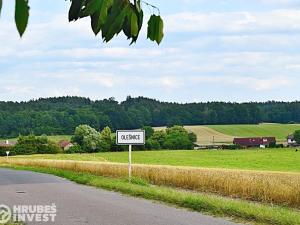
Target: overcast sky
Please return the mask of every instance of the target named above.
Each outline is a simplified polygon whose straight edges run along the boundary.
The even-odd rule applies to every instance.
[[[279,100],[291,101],[300,99],[300,0],[147,0],[160,8],[165,21],[165,39],[160,46],[147,40],[144,31],[137,44],[130,47],[125,37],[121,35],[108,44],[103,44],[100,37],[94,37],[87,20],[68,24],[67,15],[70,2],[61,0],[29,0],[31,7],[31,15],[28,28],[23,38],[19,38],[13,21],[14,5],[12,0],[4,0],[0,24],[0,100],[7,100],[19,101],[42,97],[73,95],[101,99],[113,96],[118,100],[123,100],[128,96],[144,96],[166,101],[186,102],[223,101],[256,101]],[[149,10],[144,6],[145,11],[149,14]]]

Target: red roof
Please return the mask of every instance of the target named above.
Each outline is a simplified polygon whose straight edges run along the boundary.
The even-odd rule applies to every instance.
[[[70,144],[71,144],[71,142],[66,140],[62,140],[59,142],[59,146],[62,148],[64,148]]]
[[[0,147],[14,147],[12,146],[16,145],[17,142],[15,141],[0,141]]]
[[[250,147],[252,146],[269,145],[273,143],[276,143],[276,138],[274,137],[256,137],[252,138],[234,138],[234,139],[233,143],[237,145]]]

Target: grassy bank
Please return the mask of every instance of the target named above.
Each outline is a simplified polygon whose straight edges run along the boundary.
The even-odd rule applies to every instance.
[[[184,167],[161,166],[139,165],[135,164],[133,167],[133,175],[143,179],[153,184],[170,186],[203,192],[214,193],[225,196],[276,204],[298,208],[300,208],[300,173],[265,172],[236,170],[216,169]],[[61,169],[78,172],[87,172],[96,175],[115,177],[127,177],[127,164],[113,163],[57,160],[23,159],[17,159],[13,158],[8,161],[11,165],[41,167]],[[2,157],[2,164],[7,161]]]
[[[203,151],[157,151],[135,152],[132,153],[132,158],[134,163],[143,164],[161,165],[182,166],[213,168],[240,169],[253,170],[279,171],[300,172],[300,152],[295,152],[295,149],[267,149],[263,150],[259,149],[255,150]],[[118,152],[115,153],[78,154],[70,155],[65,154],[55,155],[43,155],[19,156],[16,158],[43,159],[68,160],[99,161],[104,161],[126,163],[128,160],[128,152]]]
[[[23,169],[52,174],[66,178],[77,183],[84,184],[119,192],[129,195],[159,201],[205,213],[213,215],[232,218],[253,223],[280,225],[293,225],[300,224],[300,212],[296,210],[273,206],[232,199],[224,198],[213,195],[203,194],[177,190],[170,188],[150,185],[146,182],[138,179],[133,179],[133,183],[129,184],[126,179],[118,179],[98,176],[86,173],[81,173],[50,168],[25,167],[13,166],[17,169]]]

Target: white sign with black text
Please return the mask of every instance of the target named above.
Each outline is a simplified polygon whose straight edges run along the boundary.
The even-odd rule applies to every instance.
[[[132,170],[132,165],[131,167],[132,161],[131,163],[132,155],[131,157],[132,151],[132,145],[144,145],[145,143],[145,131],[143,130],[119,130],[117,131],[116,132],[116,144],[119,145],[128,145],[129,147],[128,166],[128,170],[129,182],[131,182]]]
[[[137,130],[139,131],[131,130],[120,130],[115,133],[117,134],[116,143],[118,145],[144,145],[145,143],[145,131],[143,130]]]

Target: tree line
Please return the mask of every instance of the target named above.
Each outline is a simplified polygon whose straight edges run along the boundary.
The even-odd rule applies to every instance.
[[[140,128],[146,125],[154,127],[180,125],[230,124],[257,124],[262,122],[279,123],[293,123],[300,122],[300,102],[277,102],[273,101],[261,103],[256,102],[242,103],[220,102],[193,103],[183,104],[157,101],[157,100],[141,97],[133,98],[129,96],[125,101],[119,102],[112,98],[101,100],[93,101],[87,98],[79,97],[69,97],[43,98],[26,102],[0,102],[0,138],[6,138],[32,134],[39,135],[45,134],[48,135],[72,134],[77,126],[81,124],[86,124],[92,127],[98,131],[107,126],[114,131],[118,129],[135,129]]]
[[[71,138],[71,145],[67,147],[59,146],[59,143],[56,143],[48,139],[47,135],[37,136],[31,134],[27,136],[19,136],[15,146],[10,146],[0,147],[0,156],[5,156],[7,151],[9,151],[11,155],[21,155],[44,154],[51,154],[64,153],[68,154],[77,153],[113,152],[128,150],[128,146],[116,145],[116,134],[112,132],[110,128],[106,127],[100,132],[93,128],[87,125],[79,125],[75,130]],[[145,145],[139,146],[133,146],[133,150],[159,150],[163,149],[174,150],[191,150],[194,148],[194,144],[197,140],[196,134],[188,131],[183,126],[174,126],[166,129],[156,130],[149,126],[146,126],[141,129],[145,130],[146,137],[146,141]]]
[[[73,146],[65,150],[65,153],[82,153],[105,152],[111,152],[124,151],[128,149],[128,146],[121,146],[116,144],[116,134],[112,132],[110,128],[106,126],[100,133],[93,128],[87,125],[79,125],[75,130],[74,134],[71,139]],[[145,130],[146,137],[146,141],[145,145],[141,146],[133,146],[133,150],[159,150],[163,149],[172,150],[191,150],[194,148],[194,144],[197,140],[197,136],[192,132],[188,132],[184,127],[180,126],[175,126],[160,130],[155,130],[149,126],[145,126],[141,129]]]

